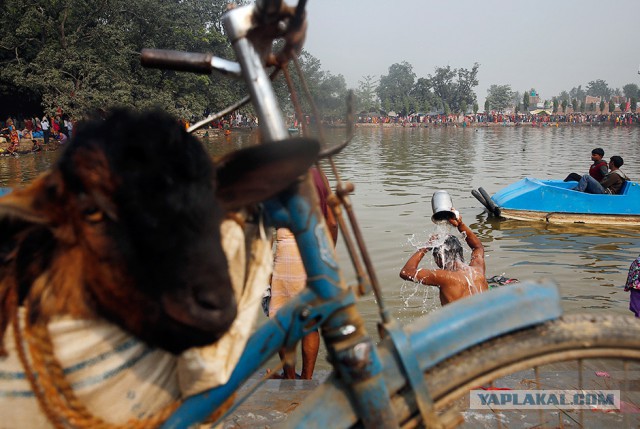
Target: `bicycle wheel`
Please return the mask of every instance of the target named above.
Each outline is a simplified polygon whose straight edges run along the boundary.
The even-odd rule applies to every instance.
[[[425,373],[426,380],[438,412],[449,427],[537,427],[635,427],[640,427],[640,320],[627,316],[571,315],[557,320],[495,338],[447,359]],[[469,391],[474,389],[499,390],[620,390],[621,409],[612,413],[589,409],[583,410],[469,410]],[[403,427],[423,427],[410,393],[401,390],[393,398],[394,409]]]

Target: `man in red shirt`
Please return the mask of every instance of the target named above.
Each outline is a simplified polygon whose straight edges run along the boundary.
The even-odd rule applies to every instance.
[[[596,148],[592,150],[591,159],[593,162],[589,169],[589,175],[594,178],[597,182],[601,182],[609,171],[608,168],[608,163],[603,159],[604,155],[604,150],[601,148]],[[572,181],[580,181],[582,175],[575,173],[570,173],[564,180],[565,182]]]

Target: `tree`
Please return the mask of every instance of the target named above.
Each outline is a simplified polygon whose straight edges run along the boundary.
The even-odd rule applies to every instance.
[[[635,112],[637,109],[637,98],[635,97],[631,97],[630,102],[630,108],[631,112]]]
[[[370,112],[379,110],[379,104],[375,90],[376,90],[377,82],[374,77],[370,75],[366,75],[358,82],[359,86],[355,93],[357,98],[357,106],[358,111],[363,111]]]
[[[411,90],[410,95],[414,99],[417,106],[424,112],[429,112],[432,106],[438,105],[438,101],[434,95],[431,90],[431,85],[429,79],[421,77],[423,78],[418,78],[414,86]]]
[[[613,113],[615,110],[615,104],[612,99],[611,101],[610,99],[609,104],[609,113]]]
[[[601,114],[603,113],[605,106],[605,101],[603,100],[601,100],[599,104],[599,109]]]
[[[319,83],[317,92],[313,95],[319,109],[324,115],[341,116],[346,116],[346,103],[347,87],[345,79],[343,75],[334,75],[329,72],[325,72],[322,79]]]
[[[479,67],[479,63],[474,63],[473,67],[469,70],[463,68],[457,69],[453,69],[449,66],[443,67],[436,67],[434,74],[428,76],[430,86],[435,97],[441,100],[448,105],[454,111],[460,111],[460,106],[463,101],[468,105],[476,102],[476,98],[473,88],[478,85],[477,75]]]
[[[569,102],[571,99],[571,97],[567,91],[562,91],[558,97],[559,101],[565,101]]]
[[[347,93],[346,82],[342,75],[334,75],[322,69],[320,60],[303,49],[298,58],[301,70],[311,97],[319,111],[321,116],[344,116],[346,112],[345,98]],[[274,81],[274,88],[280,104],[283,109],[291,114],[294,110],[285,78],[281,78]],[[302,83],[293,63],[289,63],[288,68],[294,87],[298,93],[303,112],[307,113],[312,111],[308,98],[303,96]]]
[[[523,96],[523,103],[524,109],[527,113],[529,111],[530,101],[530,99],[529,92],[525,92]]]
[[[75,116],[81,116],[87,111],[121,105],[143,108],[155,105],[182,117],[201,116],[205,110],[223,107],[236,97],[239,87],[237,82],[168,71],[141,69],[139,53],[144,47],[213,52],[217,56],[232,57],[230,46],[216,26],[224,6],[224,1],[214,0],[208,5],[195,1],[169,2],[157,2],[150,0],[70,0],[60,1],[38,0],[5,0],[0,24],[0,85],[12,93],[23,91],[36,99],[44,111],[51,112],[58,108]]]
[[[594,81],[590,81],[587,85],[586,94],[587,95],[598,97],[602,97],[605,99],[610,99],[612,92],[608,85],[604,80],[599,79]]]
[[[640,95],[640,89],[638,85],[634,83],[631,83],[624,86],[623,86],[622,90],[624,94],[625,97],[631,99],[631,98],[635,98],[637,99]]]
[[[474,114],[477,114],[479,110],[479,106],[477,102],[474,102],[473,105],[473,110]]]
[[[580,110],[581,112],[585,112],[585,102],[584,100],[580,102]]]
[[[585,99],[586,95],[585,91],[582,88],[580,84],[578,87],[575,87],[570,90],[569,95],[571,100],[576,99],[579,101]],[[572,103],[573,105],[573,101],[571,101]]]
[[[513,94],[512,102],[513,106],[515,106],[516,111],[518,111],[522,98],[522,93],[521,95],[518,91],[514,91]]]
[[[460,112],[462,115],[466,115],[468,107],[466,101],[463,100],[460,105]]]
[[[490,103],[488,98],[485,100],[484,107],[485,114],[489,114],[490,108]]]
[[[408,114],[405,107],[405,97],[409,96],[415,82],[416,76],[411,65],[404,60],[403,62],[390,65],[388,74],[380,77],[377,93],[380,99],[385,100],[389,100],[390,105],[390,109],[398,111],[404,114]]]
[[[578,111],[579,102],[577,98],[574,98],[572,101],[572,105],[574,113]]]
[[[508,107],[509,107],[513,99],[513,92],[511,89],[510,85],[494,85],[489,86],[487,99],[494,110],[497,110],[498,112],[502,112]]]
[[[554,97],[553,100],[553,113],[557,113],[558,111],[559,103],[557,97]]]
[[[568,104],[568,99],[562,99],[562,103],[561,104],[563,113],[566,113],[566,109],[569,103]]]

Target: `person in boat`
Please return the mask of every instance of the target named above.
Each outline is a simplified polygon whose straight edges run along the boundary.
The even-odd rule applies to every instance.
[[[603,159],[605,151],[601,148],[594,148],[591,153],[591,159],[593,162],[589,169],[589,175],[595,179],[596,181],[601,182],[609,171],[608,167],[608,163]],[[580,181],[582,176],[576,173],[570,173],[564,180],[564,182],[573,181]]]
[[[573,188],[574,190],[594,194],[609,194],[614,195],[619,194],[624,182],[629,180],[625,173],[620,170],[620,168],[624,162],[621,156],[611,156],[609,163],[609,167],[610,171],[604,176],[603,180],[599,182],[590,175],[584,175],[580,180],[577,187]]]
[[[418,283],[439,287],[440,300],[443,305],[471,295],[483,292],[489,289],[485,274],[484,248],[480,240],[462,220],[459,214],[455,218],[449,219],[449,223],[465,236],[466,242],[472,251],[468,266],[464,261],[462,245],[456,236],[450,235],[446,237],[443,244],[432,246],[427,246],[419,249],[410,257],[400,272],[400,277],[405,280],[409,280]],[[433,270],[418,268],[419,263],[430,250],[439,269]]]
[[[634,313],[635,317],[640,317],[640,254],[631,264],[629,269],[628,276],[624,289],[626,291],[630,291],[629,305],[629,309]]]

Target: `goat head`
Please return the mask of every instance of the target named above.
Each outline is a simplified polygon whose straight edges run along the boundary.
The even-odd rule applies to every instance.
[[[200,143],[181,128],[172,116],[159,112],[138,114],[117,110],[104,120],[89,121],[79,126],[76,135],[53,168],[25,188],[15,190],[0,200],[0,241],[4,262],[0,275],[0,302],[9,287],[15,287],[20,300],[28,299],[32,323],[46,321],[57,315],[65,314],[80,318],[100,316],[112,321],[150,344],[177,353],[187,348],[212,343],[226,331],[236,316],[236,304],[220,239],[220,224],[228,210],[267,199],[291,184],[315,161],[319,148],[317,144],[299,138],[298,142],[254,147],[226,158],[217,168]]]

